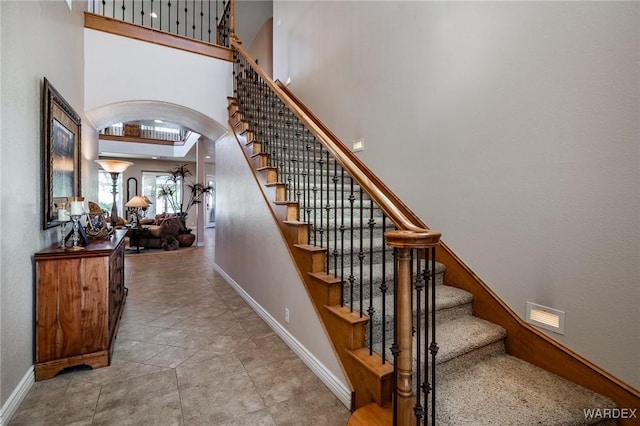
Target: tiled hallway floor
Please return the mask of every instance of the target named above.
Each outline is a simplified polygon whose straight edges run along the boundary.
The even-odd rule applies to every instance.
[[[213,230],[206,230],[206,246],[170,252],[157,251],[126,257],[126,281],[129,292],[115,345],[113,365],[100,369],[69,372],[48,380],[36,382],[12,419],[10,425],[228,425],[345,425],[350,413],[327,388],[213,269]]]

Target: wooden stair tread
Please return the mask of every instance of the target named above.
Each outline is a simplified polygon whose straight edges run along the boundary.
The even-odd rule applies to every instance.
[[[334,275],[325,273],[326,272],[309,272],[308,274],[316,279],[321,282],[328,285],[337,284],[341,284],[342,280]]]
[[[360,316],[360,314],[355,311],[351,312],[349,308],[345,306],[341,306],[326,306],[325,308],[330,312],[336,316],[352,324],[357,324],[369,321],[367,315]]]
[[[322,247],[305,244],[295,244],[294,246],[299,249],[305,251],[313,253],[316,252],[326,252],[327,249]]]
[[[382,378],[389,376],[393,374],[393,365],[389,362],[382,364],[381,356],[374,352],[370,355],[369,348],[364,347],[351,351],[350,350],[351,355],[362,365],[370,371],[379,377]]]
[[[371,403],[355,411],[350,417],[347,424],[349,426],[389,426],[393,424],[392,415],[392,406],[387,406],[383,407],[376,403]]]

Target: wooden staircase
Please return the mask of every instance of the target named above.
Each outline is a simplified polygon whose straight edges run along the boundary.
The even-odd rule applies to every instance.
[[[437,250],[436,311],[440,349],[437,360],[438,370],[435,379],[444,391],[438,394],[437,411],[438,424],[448,425],[467,424],[483,424],[481,418],[492,419],[490,412],[466,423],[456,413],[465,413],[465,407],[474,405],[468,401],[451,404],[452,396],[462,394],[459,383],[471,383],[474,377],[464,377],[464,371],[493,371],[494,382],[481,382],[487,390],[503,379],[510,380],[507,374],[501,376],[501,370],[520,371],[523,376],[522,384],[514,384],[514,393],[520,399],[512,401],[507,416],[522,410],[535,411],[537,396],[521,397],[538,383],[552,383],[556,393],[572,400],[565,411],[571,414],[553,421],[542,412],[538,418],[521,411],[521,419],[540,424],[596,424],[599,419],[587,421],[581,417],[580,404],[598,404],[603,407],[614,407],[614,402],[506,354],[512,354],[581,385],[608,395],[621,407],[632,407],[640,400],[637,392],[522,322],[508,307],[443,244]],[[354,413],[348,424],[355,425],[390,425],[392,421],[392,398],[395,386],[393,368],[386,346],[379,353],[370,349],[366,330],[376,322],[385,322],[386,318],[374,317],[371,323],[368,316],[343,305],[343,280],[330,273],[331,255],[325,248],[312,244],[315,232],[308,221],[301,220],[303,207],[289,195],[287,183],[270,160],[270,155],[252,129],[250,121],[235,98],[228,98],[229,124],[279,225],[308,292],[330,338],[353,392],[351,408]],[[308,112],[300,102],[281,85],[273,84],[298,108],[297,115]],[[306,124],[319,132],[333,136],[321,122],[313,121]],[[405,206],[400,204],[401,214],[419,222]],[[504,417],[496,417],[498,424],[504,424]],[[410,399],[404,403],[410,411],[412,407]],[[365,297],[375,299],[380,295],[373,293]],[[237,49],[241,49],[238,43],[231,42]],[[304,158],[298,158],[298,164],[305,162]],[[312,174],[308,168],[304,173]]]
[[[381,354],[369,350],[367,343],[367,328],[370,324],[370,318],[341,304],[343,292],[341,279],[326,272],[327,249],[310,244],[309,224],[296,220],[299,216],[299,202],[285,200],[285,183],[279,182],[277,171],[264,160],[255,160],[267,156],[261,156],[261,143],[250,129],[235,99],[229,99],[229,108],[230,125],[235,129],[238,140],[244,148],[245,156],[254,169],[257,181],[261,182],[296,262],[305,279],[305,284],[311,299],[320,315],[353,389],[351,425],[388,425],[392,423],[393,368],[390,353],[383,364]],[[505,346],[506,330],[501,327],[472,315],[472,295],[464,290],[444,285],[445,265],[439,264],[437,270],[438,278],[436,282],[436,303],[439,343],[437,382],[446,381],[448,375],[471,367],[494,357],[505,356]],[[549,373],[536,370],[522,381],[545,381]],[[564,393],[579,393],[572,384],[560,380],[558,385],[564,388]],[[614,407],[613,403],[605,398],[596,399],[597,403],[606,407]],[[530,368],[522,364],[515,364],[515,368]],[[496,380],[500,382],[499,371]]]
[[[279,219],[279,224],[299,268],[302,273],[307,290],[324,324],[353,389],[352,409],[374,402],[384,406],[391,403],[392,375],[393,369],[390,363],[382,364],[380,355],[375,353],[371,355],[365,347],[365,328],[367,319],[341,305],[342,289],[342,280],[325,272],[326,256],[326,249],[311,245],[309,239],[309,223],[299,222],[298,202],[285,200],[285,184],[278,181],[277,169],[267,166],[261,151],[261,143],[249,128],[248,122],[244,120],[235,99],[230,98],[228,107],[231,126],[235,129],[236,134],[250,164],[254,170],[256,178],[262,185],[275,213]]]

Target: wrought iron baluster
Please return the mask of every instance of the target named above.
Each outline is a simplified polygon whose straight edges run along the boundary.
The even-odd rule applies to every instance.
[[[159,30],[162,30],[162,11],[163,13],[162,1],[160,0],[159,13]]]
[[[289,109],[287,109],[286,125],[287,139],[287,144],[289,147],[289,160],[287,163],[289,172],[287,180],[288,182],[287,189],[288,187],[287,200],[290,201],[295,198],[295,154],[295,148],[292,142],[293,136],[293,124],[292,117],[293,115]]]
[[[334,264],[334,276],[337,277],[338,275],[338,257],[339,253],[338,248],[338,210],[337,212],[338,206],[337,202],[338,198],[338,191],[337,184],[339,180],[338,175],[337,165],[337,161],[333,158],[334,170],[334,175],[332,179],[334,186],[334,203],[333,207],[334,215],[334,222],[333,226],[334,230],[334,248],[333,252]]]
[[[211,25],[211,1],[209,1],[208,4],[208,17],[207,21],[208,25],[208,42],[211,43],[211,32],[212,34]],[[216,10],[217,8],[217,0],[215,0],[216,4]],[[217,12],[216,14],[216,25],[217,23]]]
[[[188,26],[188,10],[187,1],[189,0],[185,0],[184,11],[185,12],[184,19],[184,33],[185,37],[187,36]]]
[[[375,311],[373,305],[373,280],[374,276],[373,272],[374,240],[374,231],[375,221],[373,218],[373,209],[374,207],[373,200],[370,199],[369,219],[368,221],[370,242],[369,240],[369,306],[367,310],[367,313],[369,317],[369,355],[373,355],[373,318]]]
[[[350,194],[349,198],[350,206],[350,274],[348,280],[349,280],[350,294],[350,301],[349,305],[350,309],[350,312],[353,312],[354,302],[354,284],[355,280],[354,271],[354,206],[355,197],[354,192],[354,185],[353,178],[350,177]]]
[[[320,247],[324,247],[324,230],[323,226],[324,216],[324,189],[323,191],[324,169],[323,146],[319,143],[320,150],[318,163],[319,171],[320,171],[319,182],[320,201],[319,208],[320,217],[319,220],[320,226],[318,229],[320,240]]]
[[[358,255],[359,263],[359,313],[360,317],[363,317],[363,283],[364,279],[363,266],[364,257],[365,257],[364,251],[363,230],[364,226],[363,219],[363,206],[364,202],[363,197],[363,191],[360,186],[359,193],[359,202],[360,200],[359,209],[359,251]]]
[[[386,295],[387,290],[386,277],[386,252],[387,248],[386,244],[386,240],[384,236],[386,232],[386,215],[383,214],[382,219],[382,232],[383,238],[382,245],[383,243],[382,252],[382,281],[380,287],[382,299],[382,311],[381,315],[382,319],[382,339],[381,346],[382,364],[386,364]]]
[[[301,138],[300,123],[296,120],[295,138],[296,152],[296,201],[298,204],[297,215],[296,220],[300,221],[300,207],[302,204],[302,196],[304,188],[302,186],[304,183],[304,166],[303,162],[304,154],[302,136]]]
[[[121,10],[122,8],[122,19],[124,22],[125,18],[125,11],[126,9],[125,4],[125,0],[123,0],[122,3]]]
[[[415,374],[416,374],[416,402],[414,406],[414,412],[417,424],[421,424],[422,419],[424,415],[424,411],[421,402],[422,397],[421,394],[421,360],[422,338],[423,329],[421,323],[421,317],[420,312],[422,291],[424,287],[424,282],[421,271],[421,260],[420,251],[416,249],[416,278],[415,282],[416,302],[416,356],[417,366]]]
[[[331,209],[330,202],[330,160],[329,153],[327,150],[326,155],[326,167],[327,171],[326,178],[326,204],[324,207],[326,211],[326,228],[325,226],[326,231],[327,251],[325,256],[326,262],[326,273],[329,274],[330,272],[329,263],[330,265],[330,256],[331,252],[330,247],[330,213]]]
[[[195,35],[195,31],[196,27],[195,23],[196,21],[195,4],[195,0],[192,0],[192,38],[196,39]]]
[[[344,234],[346,229],[344,221],[345,217],[345,199],[344,195],[345,179],[345,173],[344,168],[341,167],[341,203],[342,205],[340,210],[341,212],[340,239],[340,261],[341,267],[340,278],[341,284],[340,288],[341,294],[340,301],[341,299],[341,306],[344,306]]]
[[[431,355],[431,382],[430,386],[431,394],[431,414],[432,424],[435,425],[436,413],[435,409],[436,405],[436,355],[439,349],[436,338],[436,287],[436,247],[430,248],[431,254],[430,258],[431,262],[430,284],[431,286],[431,299],[430,303],[431,309],[431,343],[429,346],[429,351]],[[429,252],[428,247],[425,252]],[[427,311],[424,313],[428,316]],[[426,358],[426,350],[425,352],[425,360]]]
[[[317,228],[316,224],[317,212],[317,182],[316,184],[317,172],[316,167],[317,163],[316,154],[317,152],[315,136],[314,138],[313,153],[313,189],[312,187],[313,195],[313,213],[312,220],[313,224],[312,228],[313,234],[313,245],[317,245],[317,237],[316,232]]]
[[[179,28],[180,23],[179,18],[180,8],[180,4],[179,0],[176,0],[176,34],[180,35],[180,26]]]

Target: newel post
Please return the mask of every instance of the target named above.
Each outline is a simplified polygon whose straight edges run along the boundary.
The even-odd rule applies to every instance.
[[[397,287],[395,293],[395,340],[392,350],[395,360],[395,374],[396,386],[394,398],[394,425],[403,426],[416,426],[416,417],[414,410],[416,403],[416,399],[413,389],[412,377],[413,371],[413,312],[411,304],[412,285],[411,280],[411,249],[423,249],[438,246],[441,233],[424,229],[420,231],[390,231],[385,233],[386,244],[395,249],[396,255],[396,283]]]

